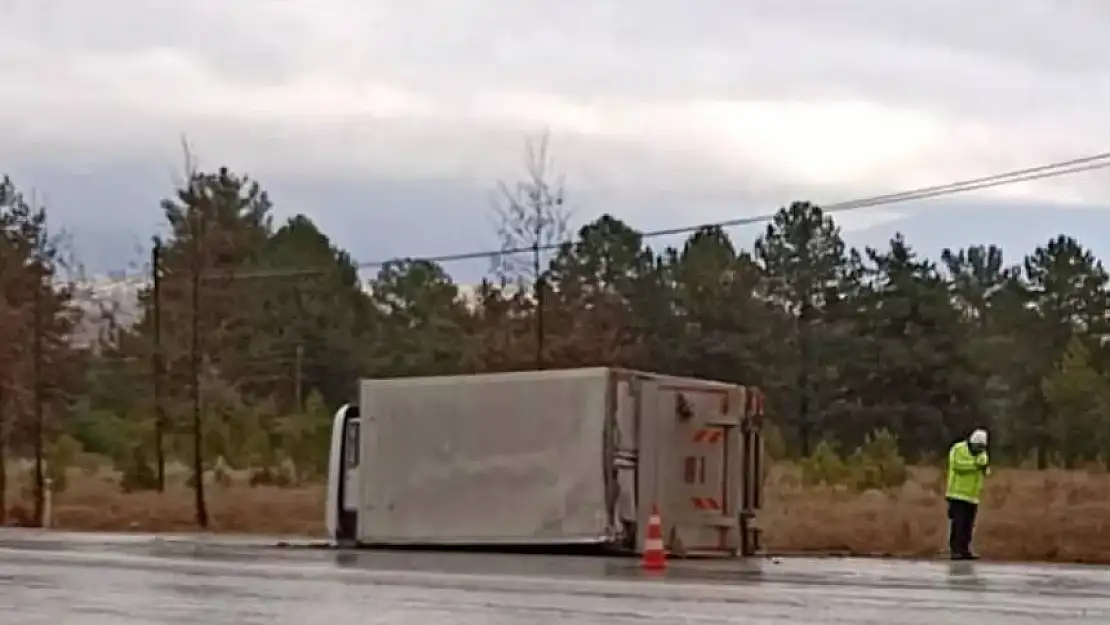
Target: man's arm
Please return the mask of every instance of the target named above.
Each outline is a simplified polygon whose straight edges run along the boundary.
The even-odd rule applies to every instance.
[[[951,470],[957,473],[966,473],[980,471],[981,467],[978,462],[977,458],[971,455],[969,451],[963,446],[957,445],[951,449],[949,456],[948,463]]]

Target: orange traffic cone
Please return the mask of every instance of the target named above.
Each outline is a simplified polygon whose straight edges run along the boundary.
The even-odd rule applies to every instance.
[[[647,525],[641,565],[644,570],[662,570],[666,568],[666,558],[663,537],[662,523],[657,504],[653,504],[652,511]]]

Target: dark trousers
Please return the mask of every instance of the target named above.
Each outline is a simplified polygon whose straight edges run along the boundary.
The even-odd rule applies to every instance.
[[[948,516],[950,528],[949,535],[949,546],[951,555],[966,556],[971,554],[971,545],[978,505],[957,499],[947,499]]]

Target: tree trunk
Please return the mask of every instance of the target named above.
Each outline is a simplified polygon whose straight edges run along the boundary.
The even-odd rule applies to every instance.
[[[36,527],[43,527],[45,523],[45,496],[46,480],[45,469],[44,394],[45,388],[43,383],[44,367],[44,337],[43,318],[45,314],[43,307],[43,281],[40,274],[34,285],[34,294],[32,351],[33,363],[33,410],[34,485],[34,521]]]
[[[6,525],[7,521],[7,474],[6,470],[7,456],[6,452],[8,440],[7,432],[8,432],[6,396],[6,390],[3,385],[5,380],[0,379],[0,526]]]

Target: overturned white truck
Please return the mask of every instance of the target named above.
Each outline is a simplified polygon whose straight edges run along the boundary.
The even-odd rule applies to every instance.
[[[762,393],[752,387],[609,368],[588,368],[499,374],[362,380],[358,404],[343,405],[335,415],[329,471],[327,529],[338,544],[367,546],[532,548],[592,545],[632,553],[640,553],[653,505],[661,512],[666,546],[673,555],[752,555],[760,549],[756,515],[761,506],[763,477]]]

